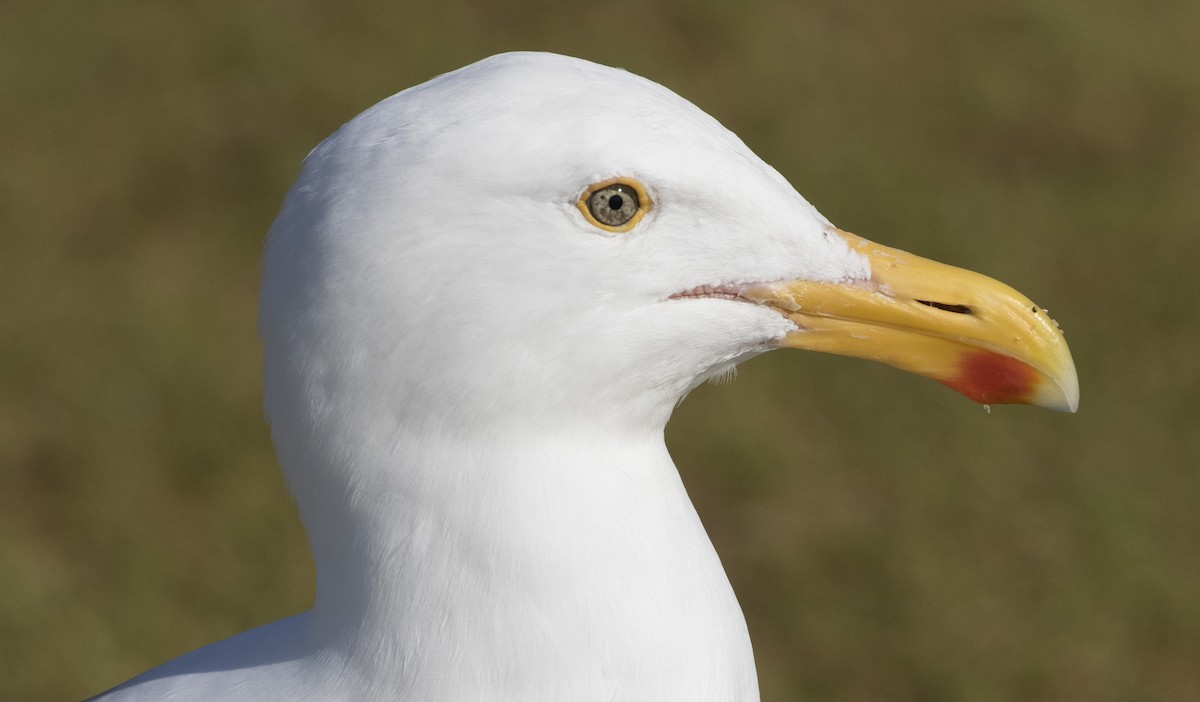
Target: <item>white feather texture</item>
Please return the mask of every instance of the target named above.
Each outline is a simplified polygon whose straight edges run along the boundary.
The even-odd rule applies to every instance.
[[[623,71],[546,53],[498,55],[402,92],[356,117],[312,151],[270,232],[265,255],[261,311],[266,408],[276,449],[308,533],[318,570],[314,609],[187,654],[106,693],[103,700],[753,700],[759,697],[750,642],[739,605],[662,441],[672,409],[692,387],[771,347],[794,326],[780,314],[756,305],[716,297],[672,299],[700,286],[797,279],[852,280],[870,277],[868,262],[826,231],[830,226],[787,182],[716,121],[666,88]],[[642,182],[654,205],[634,230],[614,235],[589,224],[575,204],[589,185],[614,176]]]

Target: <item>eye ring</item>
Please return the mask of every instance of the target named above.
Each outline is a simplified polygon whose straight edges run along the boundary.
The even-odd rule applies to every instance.
[[[637,225],[650,208],[652,201],[641,182],[628,178],[617,177],[590,185],[578,199],[577,206],[588,222],[605,231],[615,233],[627,232]]]

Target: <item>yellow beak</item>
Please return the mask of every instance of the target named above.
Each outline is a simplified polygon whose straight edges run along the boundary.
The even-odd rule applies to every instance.
[[[880,245],[836,229],[853,250],[867,257],[873,270],[871,280],[848,283],[793,281],[752,286],[741,294],[748,299],[777,309],[800,327],[782,340],[782,345],[874,360],[931,378],[982,404],[1025,403],[1073,413],[1078,405],[1078,379],[1070,352],[1059,326],[1047,313],[1013,288],[988,277]]]

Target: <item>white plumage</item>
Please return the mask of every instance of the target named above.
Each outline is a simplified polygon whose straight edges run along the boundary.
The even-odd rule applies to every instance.
[[[777,309],[737,297],[748,284],[788,280],[867,285],[872,265],[774,171],[711,117],[659,85],[622,71],[560,56],[517,52],[493,57],[392,96],[355,118],[311,152],[268,238],[263,275],[261,329],[265,358],[265,404],[277,451],[308,533],[317,566],[317,598],[312,610],[217,643],[160,666],[105,694],[103,700],[754,700],[758,693],[750,642],[738,603],[662,441],[671,408],[694,386],[798,332],[797,323]],[[612,177],[641,183],[652,205],[634,229],[620,234],[595,226],[577,204],[591,185]]]

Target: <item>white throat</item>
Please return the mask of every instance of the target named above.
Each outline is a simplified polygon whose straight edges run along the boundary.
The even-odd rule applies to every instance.
[[[359,480],[340,492],[327,485],[311,501],[297,493],[317,558],[318,592],[308,634],[324,658],[340,660],[346,674],[369,680],[372,687],[419,699],[474,699],[506,689],[517,699],[603,699],[599,691],[640,699],[757,699],[755,671],[744,619],[718,559],[663,444],[661,430],[616,434],[558,434],[531,427],[529,431],[471,438],[429,439],[362,454],[352,473]]]

